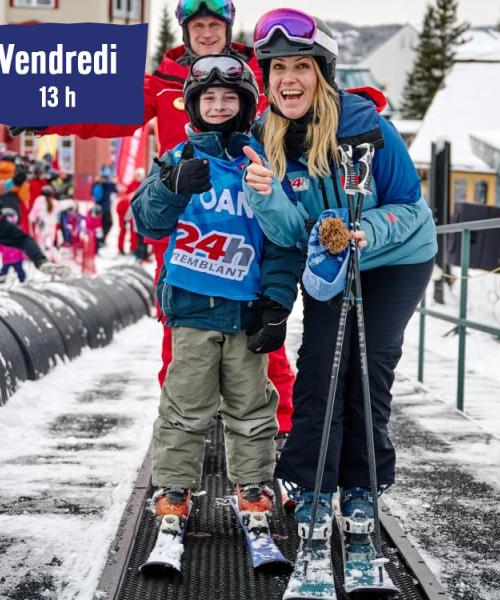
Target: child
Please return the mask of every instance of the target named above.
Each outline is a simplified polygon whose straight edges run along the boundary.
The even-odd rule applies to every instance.
[[[23,267],[24,252],[21,249],[0,244],[0,255],[2,259],[2,267],[0,271],[0,281],[2,281],[6,276],[11,267],[16,271],[18,278],[21,283],[26,280],[26,274]],[[1,213],[8,222],[17,226],[18,220],[18,214],[13,208],[3,208]]]
[[[58,225],[59,214],[63,211],[73,207],[76,203],[71,199],[56,200],[55,195],[55,190],[49,185],[42,187],[41,195],[36,198],[28,218],[33,227],[34,237],[37,243],[44,249],[51,259],[57,259],[56,237]]]
[[[183,522],[189,513],[191,492],[200,486],[205,436],[219,410],[224,420],[228,477],[235,484],[240,512],[267,512],[271,511],[273,494],[270,486],[274,470],[277,394],[266,378],[267,353],[281,347],[286,333],[286,320],[296,297],[298,250],[277,247],[265,238],[242,193],[241,176],[247,162],[242,149],[249,139],[246,134],[255,116],[259,92],[253,73],[242,60],[229,55],[211,55],[194,60],[184,87],[184,103],[193,128],[186,128],[189,140],[163,155],[131,201],[137,228],[142,235],[155,239],[171,236],[165,258],[166,274],[161,291],[162,308],[173,331],[173,359],[161,393],[159,415],[154,428],[153,484],[159,488],[155,495],[157,516],[173,515]]]

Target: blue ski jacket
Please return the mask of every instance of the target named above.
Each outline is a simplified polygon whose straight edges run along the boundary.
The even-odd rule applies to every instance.
[[[372,194],[365,197],[360,227],[365,232],[368,245],[361,252],[360,269],[365,270],[381,266],[421,263],[430,260],[438,252],[435,226],[430,209],[421,194],[421,182],[401,137],[392,124],[378,114],[372,102],[356,94],[340,91],[340,114],[337,138],[339,144],[345,143],[355,146],[364,142],[373,143],[376,149],[372,165]],[[287,160],[286,177],[281,182],[275,177],[273,181],[271,195],[265,196],[255,191],[244,180],[243,189],[266,235],[275,243],[286,247],[296,243],[304,252],[307,244],[306,220],[316,221],[321,212],[328,208],[347,207],[347,198],[342,186],[339,167],[332,163],[330,176],[312,177],[308,174],[306,157],[302,156],[299,160]],[[264,159],[265,164],[269,167],[259,136],[265,114],[254,126],[251,145]]]
[[[232,133],[225,148],[218,132],[195,133],[188,130],[188,137],[194,157],[209,158],[213,188],[205,194],[182,195],[171,192],[159,179],[159,167],[155,164],[150,173],[133,197],[131,204],[137,230],[143,235],[157,240],[170,235],[169,246],[164,256],[166,275],[160,279],[158,295],[169,326],[185,326],[233,333],[247,328],[257,316],[258,296],[265,296],[274,300],[291,311],[297,292],[297,282],[300,275],[300,251],[293,245],[289,248],[276,245],[264,236],[256,218],[243,195],[241,177],[244,167],[242,147],[249,143],[249,137],[241,133]],[[162,155],[162,160],[172,165],[181,161],[186,141]],[[247,264],[249,258],[259,262],[258,266],[251,262],[246,272],[231,267]]]

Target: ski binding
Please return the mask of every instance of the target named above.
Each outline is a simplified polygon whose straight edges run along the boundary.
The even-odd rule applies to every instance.
[[[301,539],[293,572],[291,576],[283,600],[336,600],[336,595],[331,554],[331,523],[327,523],[314,529],[313,536],[310,545],[306,547],[308,535],[309,525],[301,523],[299,527],[299,535]]]
[[[173,515],[166,515],[162,517],[156,542],[146,562],[139,567],[139,571],[145,574],[166,570],[167,571],[181,572],[181,558],[184,551],[184,547],[183,540],[186,526],[187,518],[183,518]]]
[[[272,538],[270,531],[266,513],[240,513],[236,497],[234,495],[230,500],[230,504],[235,513],[242,528],[250,551],[254,569],[267,565],[272,565],[286,567],[291,567],[291,563],[284,557]]]

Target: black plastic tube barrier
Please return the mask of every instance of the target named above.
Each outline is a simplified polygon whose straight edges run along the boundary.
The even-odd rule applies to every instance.
[[[7,325],[0,319],[0,405],[2,405],[16,390],[20,382],[28,379],[28,371],[25,357],[16,339]]]
[[[89,278],[84,277],[66,281],[50,281],[16,286],[11,289],[0,291],[0,406],[15,392],[21,382],[27,379],[35,380],[44,375],[59,362],[76,358],[84,347],[97,348],[105,346],[112,341],[114,332],[136,322],[144,316],[151,315],[154,304],[154,282],[144,269],[134,264],[112,268],[104,274]]]

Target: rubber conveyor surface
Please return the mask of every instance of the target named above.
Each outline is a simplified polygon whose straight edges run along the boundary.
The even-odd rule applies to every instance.
[[[228,499],[232,492],[232,487],[225,475],[225,466],[222,424],[219,420],[207,439],[202,488],[207,493],[195,498],[186,535],[185,550],[182,560],[182,573],[160,577],[146,578],[138,572],[138,566],[145,561],[153,546],[157,535],[157,526],[155,518],[147,506],[143,507],[137,532],[115,599],[128,600],[280,600],[285,590],[289,575],[266,571],[254,571],[245,543],[244,536],[229,505]],[[275,541],[285,556],[292,561],[295,557],[298,541],[293,516],[287,515],[279,505],[274,511],[271,527]],[[393,600],[423,600],[423,596],[416,589],[412,576],[406,571],[395,550],[384,537],[383,542],[384,553],[392,560],[387,571],[402,593]],[[342,568],[339,536],[335,529],[333,541],[333,559],[339,600],[348,600],[340,587]]]

